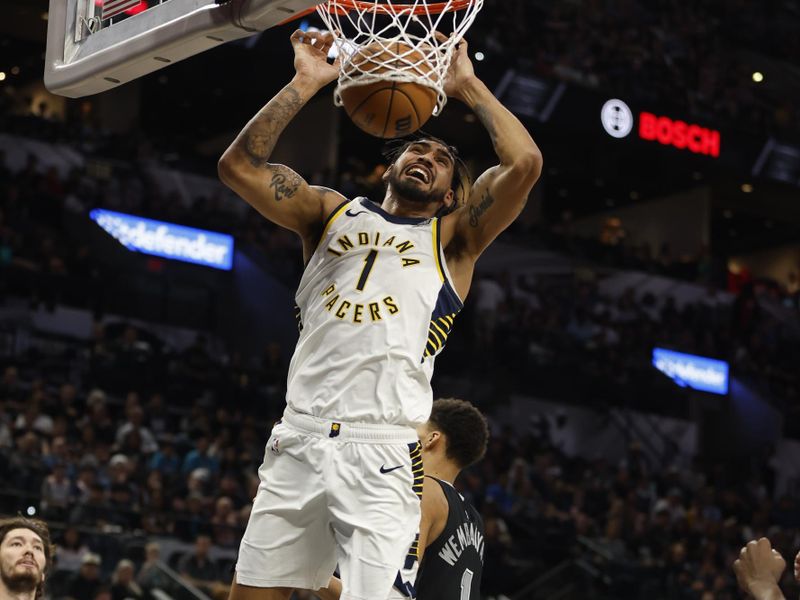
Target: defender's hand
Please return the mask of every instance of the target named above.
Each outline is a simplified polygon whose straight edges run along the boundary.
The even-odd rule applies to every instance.
[[[444,83],[444,90],[447,96],[463,100],[461,92],[468,83],[472,82],[475,78],[474,68],[468,53],[468,43],[463,37],[454,50],[452,60],[447,72]],[[436,36],[439,41],[443,42],[447,40],[446,36],[440,32],[436,32]]]
[[[339,73],[339,58],[332,64],[327,63],[327,55],[334,41],[332,33],[306,32],[297,29],[291,36],[291,42],[295,53],[294,64],[296,73],[307,77],[319,83],[320,87],[336,79]]]
[[[757,541],[751,541],[741,550],[740,557],[733,565],[737,580],[742,589],[757,599],[766,598],[783,597],[779,593],[778,582],[786,566],[785,560],[779,553],[771,548],[771,544],[767,538],[762,538]]]

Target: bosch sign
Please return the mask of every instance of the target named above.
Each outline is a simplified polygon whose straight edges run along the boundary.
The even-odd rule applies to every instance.
[[[720,131],[705,128],[695,124],[689,124],[680,120],[674,121],[666,116],[657,116],[648,112],[641,112],[639,118],[639,135],[641,139],[658,142],[663,145],[671,145],[679,149],[685,149],[697,154],[702,154],[718,158],[720,151]]]
[[[719,131],[663,116],[658,116],[652,113],[644,111],[639,114],[638,130],[639,138],[643,140],[656,142],[679,149],[716,158],[720,155],[721,141],[721,135]],[[633,129],[633,114],[629,107],[622,101],[618,99],[613,99],[606,102],[601,111],[601,123],[608,134],[616,138],[626,137]]]

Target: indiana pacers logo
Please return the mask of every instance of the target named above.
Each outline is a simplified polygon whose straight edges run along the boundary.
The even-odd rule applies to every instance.
[[[341,424],[339,423],[332,423],[330,428],[329,437],[332,438],[336,437],[340,434]]]
[[[611,99],[604,104],[601,110],[601,122],[606,132],[613,137],[618,138],[626,137],[631,131],[633,127],[633,113],[626,103],[618,99]]]

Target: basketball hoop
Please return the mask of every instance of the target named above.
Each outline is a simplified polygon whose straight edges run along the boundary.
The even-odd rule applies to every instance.
[[[432,88],[438,95],[433,114],[438,116],[448,99],[443,89],[445,77],[457,45],[472,24],[485,0],[447,0],[443,2],[429,3],[423,0],[400,4],[389,0],[329,0],[317,6],[317,12],[336,39],[335,44],[341,55],[340,72],[334,98],[336,106],[342,106],[341,92],[349,87],[383,81],[411,82]],[[380,48],[382,60],[363,60],[356,51],[368,47],[372,49]],[[448,35],[447,40],[441,41],[435,35],[438,30]]]

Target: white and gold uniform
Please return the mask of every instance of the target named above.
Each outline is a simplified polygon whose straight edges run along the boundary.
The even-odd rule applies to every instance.
[[[439,219],[394,217],[363,197],[340,205],[328,219],[318,245],[306,267],[296,295],[300,335],[289,369],[285,416],[273,430],[260,472],[261,482],[237,563],[237,582],[258,587],[292,587],[316,589],[325,584],[338,561],[344,588],[342,600],[386,598],[418,528],[422,467],[415,427],[428,419],[432,403],[431,378],[435,357],[443,348],[462,303],[451,286],[439,239]]]
[[[289,370],[287,404],[295,411],[327,419],[343,419],[365,423],[406,425],[414,427],[428,420],[432,401],[430,382],[435,354],[443,347],[461,303],[450,285],[438,240],[439,219],[400,218],[388,214],[367,199],[357,199],[340,208],[331,218],[316,251],[307,265],[296,295],[302,330]]]

